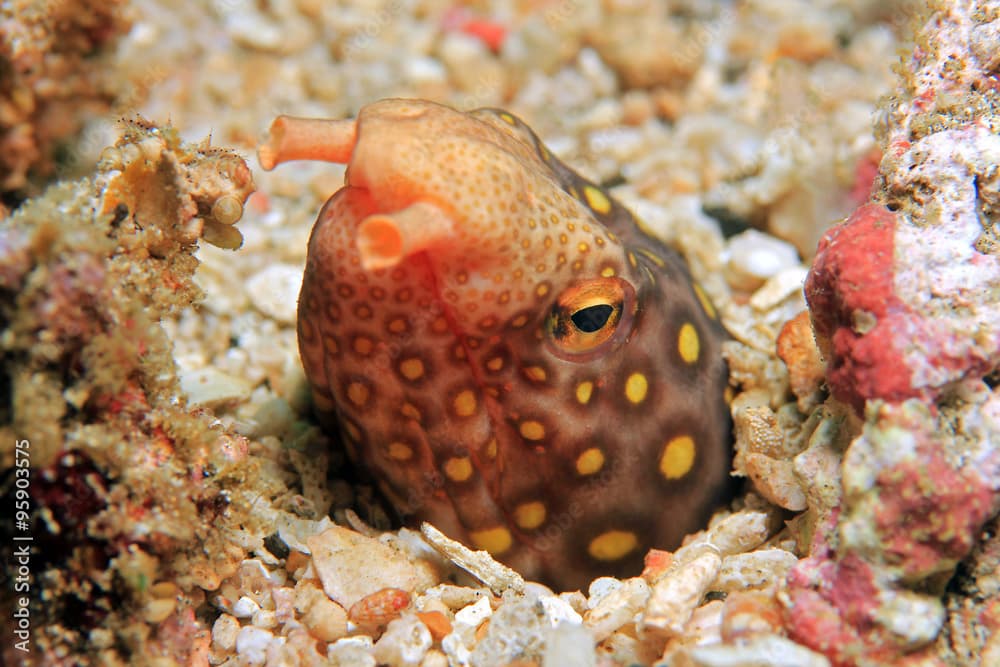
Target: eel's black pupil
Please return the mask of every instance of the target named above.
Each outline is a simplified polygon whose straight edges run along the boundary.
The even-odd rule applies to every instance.
[[[600,330],[607,322],[613,311],[613,306],[606,304],[600,304],[583,308],[573,313],[571,318],[575,326],[581,331],[587,333],[592,333]]]

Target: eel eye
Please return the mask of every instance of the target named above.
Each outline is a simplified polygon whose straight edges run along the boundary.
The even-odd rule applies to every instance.
[[[616,277],[582,281],[571,285],[559,295],[546,322],[548,337],[553,350],[559,357],[583,360],[592,358],[613,347],[627,336],[631,327],[635,298],[634,290],[628,282]]]
[[[620,310],[616,312],[615,307],[611,305],[602,303],[583,307],[575,312],[570,316],[573,323],[580,332],[587,333],[596,333],[606,326],[612,314],[619,314]]]

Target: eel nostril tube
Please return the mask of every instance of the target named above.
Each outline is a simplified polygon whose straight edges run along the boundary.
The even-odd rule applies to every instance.
[[[356,141],[356,120],[332,120],[279,116],[272,122],[265,140],[258,148],[258,159],[264,170],[270,170],[281,163],[294,160],[316,160],[344,164],[349,161]]]
[[[362,267],[366,270],[393,267],[406,256],[426,249],[451,237],[456,224],[447,213],[435,205],[427,202],[417,202],[405,208],[391,213],[379,213],[368,216],[360,224],[357,231],[357,247],[361,256]]]

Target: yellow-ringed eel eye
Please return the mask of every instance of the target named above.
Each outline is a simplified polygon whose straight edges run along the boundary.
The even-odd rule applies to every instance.
[[[557,297],[546,323],[549,344],[555,354],[563,358],[584,361],[600,355],[613,348],[627,337],[635,309],[635,293],[632,285],[616,276],[574,282]]]

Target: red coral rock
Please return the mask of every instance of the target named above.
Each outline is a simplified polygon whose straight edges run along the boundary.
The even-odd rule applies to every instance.
[[[846,624],[841,617],[836,607],[817,592],[812,590],[796,589],[789,592],[786,615],[786,625],[790,637],[800,643],[827,656],[838,667],[851,664],[847,659],[846,654],[861,652],[861,641],[855,630]]]
[[[877,479],[880,502],[874,518],[875,525],[881,536],[888,560],[897,560],[903,569],[904,576],[910,579],[921,579],[948,568],[969,553],[973,546],[980,528],[993,512],[992,490],[983,478],[972,468],[954,469],[937,450],[922,452],[919,462],[905,462],[880,472]]]
[[[833,585],[829,588],[828,598],[841,613],[842,617],[850,624],[864,631],[870,630],[878,607],[878,588],[873,570],[870,565],[854,554],[848,554],[831,569],[831,581]]]
[[[785,603],[785,622],[790,638],[825,655],[835,667],[851,667],[863,665],[903,665],[907,664],[936,665],[932,650],[908,651],[890,641],[887,631],[878,622],[882,598],[883,584],[879,582],[876,570],[855,554],[849,554],[835,562],[822,557],[814,557],[802,560],[789,575]]]
[[[912,386],[910,370],[905,363],[903,351],[909,326],[900,326],[908,317],[907,309],[896,296],[893,284],[894,237],[897,221],[896,214],[879,205],[867,204],[856,210],[845,222],[830,229],[820,243],[815,261],[805,284],[805,290],[821,350],[828,363],[827,378],[835,396],[862,413],[866,399],[877,398],[898,401],[917,396],[919,392]]]

